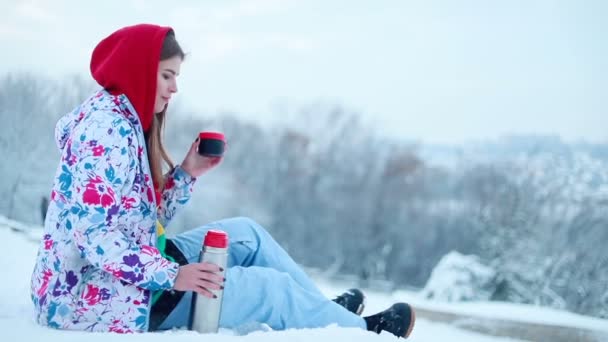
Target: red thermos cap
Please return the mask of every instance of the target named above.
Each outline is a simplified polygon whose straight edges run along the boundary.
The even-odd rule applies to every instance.
[[[212,247],[217,248],[227,248],[228,242],[228,236],[225,231],[215,230],[209,230],[206,234],[204,241],[204,246]]]
[[[223,133],[217,132],[200,132],[199,134],[199,138],[202,139],[211,139],[220,140],[225,142],[225,137]]]

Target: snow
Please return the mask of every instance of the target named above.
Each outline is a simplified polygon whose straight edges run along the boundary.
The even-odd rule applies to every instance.
[[[444,256],[433,270],[429,279],[421,294],[423,297],[437,300],[463,302],[461,301],[484,300],[488,300],[494,291],[496,286],[494,283],[496,272],[491,268],[482,264],[477,256],[460,254],[456,251],[452,251]]]
[[[0,267],[3,271],[3,280],[0,284],[0,329],[3,333],[2,341],[27,340],[42,340],[81,341],[85,339],[89,342],[102,341],[107,342],[128,340],[130,341],[165,342],[169,336],[172,342],[189,341],[200,341],[201,337],[199,333],[183,330],[176,330],[160,333],[151,333],[128,335],[55,330],[37,325],[33,320],[33,312],[29,294],[29,280],[35,259],[37,247],[36,239],[41,235],[40,229],[25,226],[0,216],[0,239],[3,243],[5,257],[0,260]],[[400,291],[389,294],[370,291],[366,291],[367,297],[366,313],[382,310],[396,301],[408,301],[416,307],[477,316],[492,317],[517,321],[521,320],[582,327],[608,332],[608,325],[605,321],[557,311],[520,305],[488,303],[464,303],[460,304],[432,302],[424,299],[418,294],[413,292]],[[339,340],[358,341],[395,341],[395,337],[387,333],[378,335],[358,329],[330,326],[325,328],[278,331],[255,331],[242,335],[247,332],[246,328],[235,331],[222,329],[218,335],[204,335],[205,342],[222,341],[264,342],[281,341],[302,341],[331,342]],[[409,341],[469,341],[474,342],[521,341],[513,339],[490,336],[472,332],[446,324],[418,318],[416,327]],[[348,288],[339,284],[316,279],[322,291],[329,296],[333,296]]]
[[[426,309],[477,317],[529,323],[542,324],[564,327],[582,328],[602,332],[608,333],[608,320],[585,316],[544,307],[538,307],[529,305],[509,303],[491,302],[450,303],[434,302],[419,300],[410,295],[402,295],[395,293],[394,298],[408,298],[410,303],[416,307],[423,307]]]

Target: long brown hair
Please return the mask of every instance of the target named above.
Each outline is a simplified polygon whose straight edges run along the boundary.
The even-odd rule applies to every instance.
[[[170,170],[175,166],[165,148],[163,142],[164,128],[167,106],[161,113],[155,113],[149,130],[146,134],[147,153],[154,185],[157,191],[164,188],[163,161]],[[160,61],[165,60],[173,57],[178,56],[183,60],[185,55],[182,49],[176,40],[174,32],[172,30],[167,33],[161,50]]]

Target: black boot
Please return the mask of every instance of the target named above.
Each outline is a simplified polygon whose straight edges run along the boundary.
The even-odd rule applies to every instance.
[[[409,304],[403,303],[396,303],[386,310],[371,316],[364,317],[367,324],[367,328],[369,331],[373,331],[379,334],[383,330],[391,333],[398,337],[406,338],[410,335],[415,323],[415,312]]]
[[[351,312],[359,315],[362,313],[365,306],[365,296],[361,290],[354,288],[348,290],[344,293],[340,295],[333,299],[333,301],[344,307]]]

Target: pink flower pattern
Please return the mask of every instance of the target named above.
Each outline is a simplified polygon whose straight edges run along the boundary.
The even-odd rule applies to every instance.
[[[97,145],[92,149],[94,157],[95,156],[102,156],[104,153],[104,147],[101,145]]]
[[[99,176],[97,176],[93,179],[90,179],[83,194],[83,202],[86,204],[97,205],[101,205],[104,209],[110,206],[116,202],[114,198],[115,194],[112,188],[106,184],[104,184],[104,180]]]

